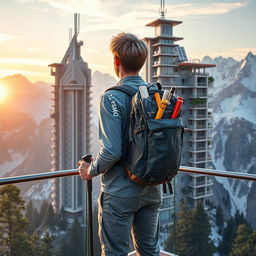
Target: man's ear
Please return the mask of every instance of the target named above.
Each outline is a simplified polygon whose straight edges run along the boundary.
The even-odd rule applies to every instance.
[[[120,62],[121,64],[120,59],[116,54],[114,57],[114,61],[117,66],[120,66]]]

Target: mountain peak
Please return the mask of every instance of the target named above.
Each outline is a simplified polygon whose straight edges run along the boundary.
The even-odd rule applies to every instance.
[[[256,55],[255,55],[250,51],[249,51],[245,58],[245,60],[251,62],[251,61],[255,62],[256,60]]]

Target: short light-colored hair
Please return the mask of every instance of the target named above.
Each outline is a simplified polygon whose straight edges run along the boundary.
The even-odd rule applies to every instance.
[[[148,50],[146,45],[144,41],[137,38],[134,34],[122,32],[112,38],[110,45],[110,49],[114,55],[118,56],[120,60],[125,72],[136,72],[140,71],[140,70],[144,64],[148,54]]]

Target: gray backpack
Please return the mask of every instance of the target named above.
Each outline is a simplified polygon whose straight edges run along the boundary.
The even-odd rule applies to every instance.
[[[162,119],[158,120],[154,119],[157,111],[157,105],[154,98],[154,93],[158,92],[162,97],[163,91],[158,89],[153,85],[148,85],[149,98],[141,98],[140,92],[128,86],[123,85],[111,87],[107,90],[116,90],[124,92],[131,97],[131,108],[129,130],[129,141],[126,152],[124,152],[121,161],[124,163],[127,174],[132,181],[146,185],[153,185],[169,183],[176,174],[180,166],[183,140],[184,124],[180,113],[176,119],[170,119],[170,117],[177,99],[173,96],[163,115]]]

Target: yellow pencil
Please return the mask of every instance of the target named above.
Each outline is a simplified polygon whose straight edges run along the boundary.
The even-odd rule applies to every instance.
[[[160,108],[161,102],[160,94],[158,93],[154,93],[154,96],[158,109]]]
[[[155,119],[161,119],[164,112],[167,106],[168,102],[168,100],[162,100],[160,106],[156,115]]]

